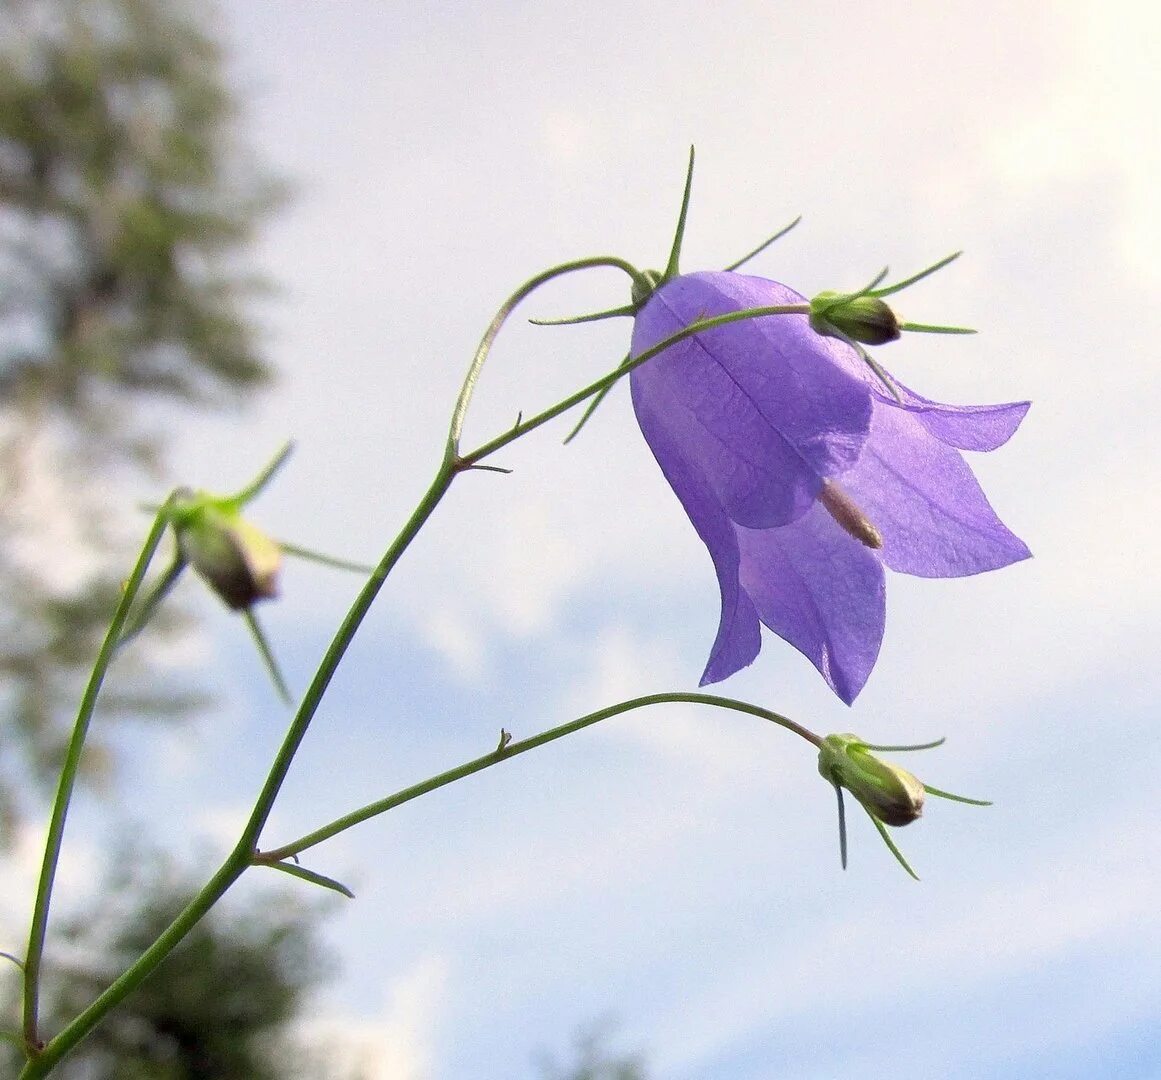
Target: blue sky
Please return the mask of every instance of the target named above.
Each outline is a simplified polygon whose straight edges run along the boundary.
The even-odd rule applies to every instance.
[[[183,481],[225,491],[237,486],[289,435],[298,453],[254,514],[274,534],[354,557],[376,559],[427,484],[461,375],[494,308],[525,277],[568,258],[612,252],[646,267],[665,260],[689,143],[700,155],[683,268],[719,267],[801,212],[805,223],[752,268],[808,292],[857,286],[885,263],[904,273],[962,246],[967,257],[900,301],[909,318],[976,325],[977,338],[904,340],[883,357],[906,383],[939,400],[1036,402],[1012,443],[972,462],[994,505],[1037,557],[998,573],[954,582],[888,578],[888,631],[878,666],[853,709],[841,705],[797,652],[769,637],[758,662],[720,688],[823,729],[897,743],[948,735],[948,745],[909,763],[935,785],[997,800],[986,812],[942,803],[897,837],[924,880],[905,878],[865,822],[852,818],[851,869],[839,870],[832,793],[817,777],[810,748],[754,720],[675,707],[618,719],[414,803],[317,849],[308,863],[356,888],[327,928],[344,970],[309,1030],[360,1052],[374,1080],[448,1080],[529,1075],[536,1049],[561,1049],[591,1019],[615,1015],[621,1044],[644,1051],[658,1080],[801,1080],[897,1076],[1155,1079],[1161,1077],[1161,872],[1157,869],[1158,523],[1161,464],[1157,438],[1161,149],[1155,127],[1157,11],[1127,3],[1012,4],[982,16],[977,4],[637,3],[448,5],[254,0],[227,6],[222,24],[259,149],[298,186],[294,203],[265,231],[256,260],[282,290],[262,311],[281,384],[253,411],[180,432],[173,462]],[[491,748],[501,725],[522,736],[626,696],[695,686],[717,624],[717,591],[709,561],[643,444],[622,391],[570,448],[550,429],[502,455],[513,476],[466,476],[397,569],[319,715],[269,830],[271,844]],[[194,845],[226,850],[285,724],[236,626],[207,605],[211,627],[180,659],[201,667],[226,704],[180,737],[138,732],[130,749],[143,815],[164,808]],[[626,324],[560,329],[513,326],[489,362],[468,431],[477,441],[611,368],[625,352]],[[295,567],[264,618],[299,688],[358,582]],[[561,314],[625,301],[623,281],[609,272],[547,290],[528,313]]]

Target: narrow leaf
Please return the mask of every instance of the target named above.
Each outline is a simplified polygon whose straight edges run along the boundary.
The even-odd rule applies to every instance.
[[[355,895],[349,888],[336,880],[319,873],[294,864],[281,861],[273,862],[259,862],[255,864],[268,866],[293,876],[339,893],[350,899],[354,899]]]
[[[868,814],[886,845],[902,867],[914,880],[919,881],[919,878],[888,833],[885,825],[867,809]]]
[[[242,614],[254,640],[267,671],[281,699],[288,705],[292,704],[292,696],[282,674],[265,634],[252,609],[246,609]]]

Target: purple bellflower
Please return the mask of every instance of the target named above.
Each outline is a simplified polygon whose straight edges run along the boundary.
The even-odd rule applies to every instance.
[[[709,553],[716,569],[722,604],[721,620],[700,685],[722,681],[757,658],[761,623],[805,654],[844,703],[852,703],[874,667],[885,629],[884,568],[923,577],[957,577],[993,570],[1028,557],[1030,551],[996,516],[959,450],[990,451],[1002,445],[1015,431],[1030,405],[1026,402],[987,406],[953,406],[936,403],[876,374],[853,342],[816,332],[806,314],[780,314],[733,322],[687,337],[630,372],[632,403],[645,439]],[[630,355],[637,356],[695,321],[747,308],[806,303],[803,297],[780,283],[728,271],[669,276],[636,312]]]

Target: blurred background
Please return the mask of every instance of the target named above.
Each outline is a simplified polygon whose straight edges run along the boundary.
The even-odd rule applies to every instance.
[[[804,292],[859,287],[886,263],[901,276],[962,247],[967,256],[899,300],[907,318],[977,326],[975,338],[911,337],[879,353],[903,382],[940,401],[1035,401],[1013,442],[971,462],[1002,519],[1033,548],[1035,559],[980,578],[930,582],[888,575],[888,629],[876,671],[852,709],[837,701],[805,659],[771,636],[755,664],[719,688],[825,730],[896,743],[948,736],[948,745],[907,763],[936,786],[996,800],[988,811],[940,803],[897,838],[923,880],[906,878],[861,815],[851,815],[851,869],[839,870],[833,797],[805,744],[754,720],[673,706],[619,718],[414,802],[311,851],[306,864],[351,886],[353,903],[254,871],[67,1074],[78,1077],[339,1077],[372,1080],[816,1080],[893,1077],[1161,1078],[1161,875],[1157,863],[1159,521],[1158,362],[1159,10],[1134,3],[903,4],[637,3],[451,5],[312,0],[3,0],[0,30],[0,671],[1,949],[22,954],[51,786],[85,674],[147,518],[137,509],[179,483],[225,492],[241,487],[290,436],[297,452],[251,513],[274,537],[374,562],[424,491],[439,458],[454,396],[480,334],[503,298],[530,275],[569,258],[610,253],[656,268],[668,254],[689,144],[699,151],[683,269],[725,266],[801,212],[805,223],[749,267]],[[568,417],[497,456],[514,473],[464,476],[398,567],[332,685],[262,840],[271,848],[353,808],[494,748],[501,725],[519,738],[624,697],[696,685],[718,622],[717,588],[709,560],[640,437],[622,387],[567,448]],[[233,844],[288,721],[240,622],[190,577],[158,626],[117,662],[65,848],[48,957],[50,1004],[64,1017],[93,995]],[[542,329],[515,320],[491,356],[467,428],[473,445],[612,368],[626,352],[628,323]],[[360,580],[297,562],[260,615],[293,689],[304,687]],[[597,270],[538,292],[527,315],[571,314],[626,302],[624,277]],[[14,1002],[15,967],[0,988]]]

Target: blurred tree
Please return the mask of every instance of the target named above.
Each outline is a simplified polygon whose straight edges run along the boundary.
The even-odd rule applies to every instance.
[[[221,407],[241,400],[270,377],[242,306],[259,283],[239,273],[236,256],[280,193],[239,146],[236,106],[224,78],[222,50],[198,23],[210,13],[190,0],[0,0],[0,682],[0,725],[6,753],[0,756],[0,846],[7,842],[34,785],[51,783],[56,774],[82,681],[94,657],[130,556],[125,545],[143,526],[123,513],[125,481],[147,469],[158,479],[165,430],[178,406]],[[159,681],[148,650],[136,644],[119,662],[113,693],[103,701],[104,715],[173,718],[199,700],[187,687]],[[90,779],[99,778],[109,765],[108,751],[97,741],[88,757]]]
[[[644,1060],[639,1054],[614,1052],[608,1048],[609,1028],[608,1023],[597,1023],[583,1030],[576,1038],[572,1056],[566,1063],[560,1063],[551,1058],[542,1059],[540,1066],[541,1080],[648,1080]]]
[[[313,991],[329,974],[314,928],[317,909],[305,908],[280,893],[270,893],[248,908],[252,914],[228,915],[216,908],[166,960],[160,969],[103,1022],[53,1074],[61,1080],[320,1080],[333,1074],[323,1057],[297,1038],[292,1029]],[[95,907],[65,922],[61,952],[70,958],[54,967],[48,987],[46,1031],[60,1030],[159,935],[196,889],[163,866],[129,855],[121,863],[139,868],[103,889]],[[0,1044],[0,1075],[15,1076],[20,1069],[16,1052]]]

